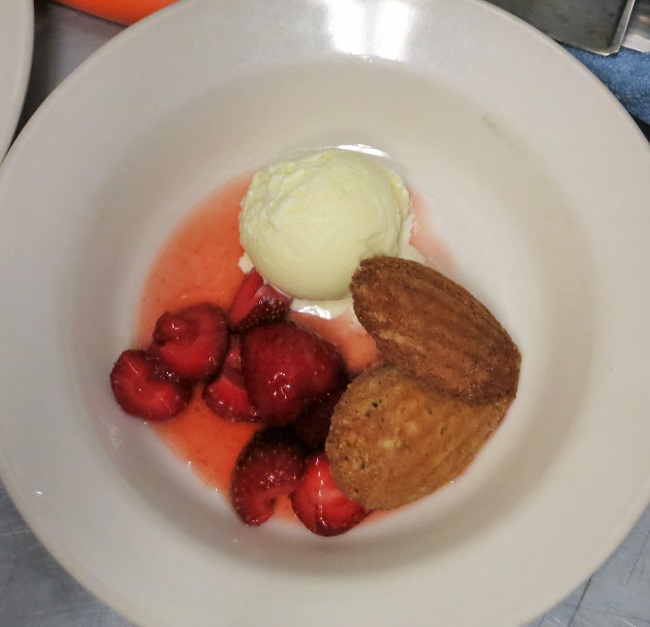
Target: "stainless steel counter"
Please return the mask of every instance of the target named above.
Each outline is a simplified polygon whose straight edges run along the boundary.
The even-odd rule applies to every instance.
[[[46,626],[51,627],[123,627],[130,624],[95,598],[69,576],[54,560],[31,532],[14,507],[4,490],[0,485],[0,627]],[[529,625],[536,627],[650,627],[650,507],[636,527],[611,558],[593,575],[560,604]],[[94,51],[122,30],[120,26],[47,2],[37,0],[34,64],[21,124],[25,123],[51,91],[78,65]]]

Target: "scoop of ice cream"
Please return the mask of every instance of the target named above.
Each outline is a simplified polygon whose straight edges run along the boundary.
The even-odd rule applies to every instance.
[[[271,283],[284,292],[298,299],[327,300],[342,298],[347,294],[351,277],[361,260],[376,255],[398,255],[401,228],[409,210],[409,193],[400,177],[367,155],[347,150],[332,149],[310,154],[302,158],[279,162],[256,174],[242,203],[240,218],[240,240],[253,265]]]

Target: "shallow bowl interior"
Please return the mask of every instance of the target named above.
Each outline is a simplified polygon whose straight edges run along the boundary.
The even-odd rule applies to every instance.
[[[166,517],[214,549],[236,556],[250,556],[247,544],[269,543],[255,558],[274,567],[322,570],[329,563],[350,573],[369,565],[388,567],[403,559],[429,559],[436,551],[447,550],[516,503],[550,463],[565,435],[573,407],[580,400],[591,346],[588,253],[564,200],[524,139],[501,132],[482,109],[463,96],[394,64],[353,59],[301,64],[245,75],[194,99],[139,136],[124,152],[120,166],[108,173],[95,205],[74,282],[74,298],[70,311],[71,363],[88,416],[126,481]],[[119,352],[130,343],[141,290],[148,269],[167,233],[198,201],[232,178],[299,149],[348,144],[381,150],[422,199],[433,227],[454,262],[448,271],[481,297],[512,332],[524,355],[520,395],[486,455],[456,485],[405,511],[385,518],[349,536],[343,554],[335,549],[317,562],[305,556],[305,551],[321,551],[321,543],[281,523],[251,533],[236,522],[222,496],[194,484],[172,453],[162,449],[155,433],[120,413],[111,396],[106,376]],[[576,283],[586,286],[568,308],[563,295]],[[564,260],[573,255],[574,264],[564,272]]]

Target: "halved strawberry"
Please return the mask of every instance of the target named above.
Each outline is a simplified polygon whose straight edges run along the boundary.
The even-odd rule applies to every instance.
[[[239,455],[230,480],[230,496],[231,502],[241,520],[248,525],[261,525],[273,515],[276,497],[291,493],[299,483],[304,467],[304,451],[299,441],[286,430],[267,428],[255,434]]]
[[[334,390],[317,401],[300,414],[291,424],[291,427],[301,440],[312,450],[318,451],[323,449],[330,427],[331,417],[335,407],[346,388],[347,381]]]
[[[153,344],[150,351],[166,363],[170,369],[180,377],[195,382],[209,379],[221,368],[228,346],[228,333],[224,313],[216,306],[207,303],[203,303],[188,307],[176,313],[166,312],[158,319],[153,334]]]
[[[254,268],[245,277],[235,296],[228,315],[229,326],[233,331],[240,332],[254,326],[282,319],[288,310],[291,298],[277,290],[265,281]]]
[[[302,480],[296,489],[291,493],[290,498],[294,512],[304,525],[315,534],[322,536],[333,536],[341,534],[349,530],[361,522],[370,512],[350,499],[337,487],[332,478],[330,468],[330,463],[324,452],[309,457],[305,464],[305,470]]]
[[[144,350],[129,349],[123,352],[115,363],[110,374],[111,387],[116,400],[123,410],[129,414],[146,420],[157,421],[166,420],[180,413],[189,403],[192,393],[192,386],[187,382],[179,379],[167,370],[164,365]]]
[[[281,426],[289,423],[310,405],[339,386],[344,376],[344,365],[342,357],[332,345],[317,334],[292,322],[285,321],[254,327],[246,331],[241,340],[242,370],[246,386],[252,402],[262,421],[274,426]]]
[[[212,382],[206,386],[203,392],[203,398],[208,408],[220,417],[234,421],[259,422],[258,413],[251,403],[248,393],[245,388],[244,380],[240,371],[225,365],[218,377]]]

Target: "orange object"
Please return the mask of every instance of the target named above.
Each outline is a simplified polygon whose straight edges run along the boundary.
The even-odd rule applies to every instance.
[[[57,0],[62,4],[93,14],[97,16],[127,25],[131,24],[164,7],[171,4],[176,0]]]

